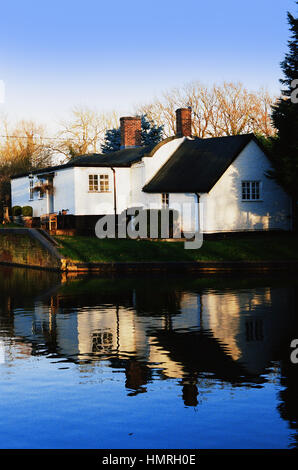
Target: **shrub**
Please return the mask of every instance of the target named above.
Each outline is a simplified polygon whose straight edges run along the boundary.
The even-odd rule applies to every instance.
[[[16,206],[12,207],[12,215],[15,216],[20,216],[22,213],[22,208],[19,206]]]
[[[32,217],[33,215],[33,210],[31,206],[24,206],[22,209],[22,215],[26,217]]]

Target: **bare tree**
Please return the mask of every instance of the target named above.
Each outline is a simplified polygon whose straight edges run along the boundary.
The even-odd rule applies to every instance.
[[[276,135],[276,130],[274,127],[271,116],[272,111],[272,107],[277,101],[277,97],[273,97],[269,94],[267,90],[262,88],[256,93],[257,99],[255,104],[255,108],[252,121],[252,129],[256,134],[260,134],[266,137],[270,137]]]
[[[2,206],[10,203],[10,178],[18,173],[29,172],[34,169],[49,166],[52,161],[52,148],[45,142],[44,135],[45,129],[41,126],[31,121],[21,121],[14,126],[10,126],[6,118],[0,124],[0,203]]]
[[[56,150],[62,153],[69,158],[79,155],[90,153],[96,153],[100,152],[100,147],[103,141],[105,132],[106,130],[117,126],[118,118],[116,112],[104,113],[99,114],[97,111],[84,107],[74,107],[71,113],[71,118],[61,122],[61,130],[58,134],[58,138],[56,144]]]
[[[161,98],[157,98],[151,103],[138,106],[137,112],[145,114],[159,125],[164,125],[164,131],[166,136],[174,135],[176,128],[176,121],[175,110],[179,107],[191,106],[193,113],[193,135],[201,138],[240,134],[252,132],[266,136],[274,135],[275,131],[272,125],[270,117],[271,107],[275,100],[269,93],[262,89],[256,92],[250,92],[240,83],[225,82],[221,85],[215,85],[207,87],[198,82],[192,82],[180,88],[175,88],[162,94]]]

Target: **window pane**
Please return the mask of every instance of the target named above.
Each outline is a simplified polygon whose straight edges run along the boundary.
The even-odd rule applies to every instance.
[[[246,200],[250,199],[250,182],[248,181],[243,181],[242,184],[242,199]]]
[[[242,182],[242,199],[245,199],[246,197],[245,184],[246,183]]]
[[[260,199],[260,183],[258,182],[256,182],[256,199]]]
[[[98,175],[94,175],[94,191],[98,191]]]
[[[242,181],[242,199],[245,200],[256,200],[260,199],[260,182],[258,181]]]
[[[256,195],[255,192],[256,185],[255,182],[251,182],[251,198],[253,199],[257,198],[254,196]]]

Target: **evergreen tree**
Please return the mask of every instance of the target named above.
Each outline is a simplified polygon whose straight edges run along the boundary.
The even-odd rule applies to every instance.
[[[101,152],[105,154],[119,150],[121,146],[121,135],[120,126],[119,128],[115,128],[107,130],[105,134],[104,144],[101,147]]]
[[[163,126],[157,126],[154,122],[147,119],[146,115],[141,116],[141,141],[143,146],[150,148],[152,148],[163,139]],[[104,143],[101,148],[102,153],[108,153],[119,150],[121,146],[121,136],[120,127],[112,129],[106,131]]]
[[[293,17],[288,11],[288,22],[290,26],[290,31],[292,32],[292,36],[288,42],[288,46],[289,50],[284,59],[281,63],[281,67],[283,71],[285,78],[279,81],[288,87],[283,91],[284,95],[289,96],[291,93],[291,84],[293,80],[298,79],[298,18]],[[298,1],[296,1],[297,6],[298,5]]]
[[[157,126],[154,122],[147,119],[146,115],[143,115],[141,119],[141,135],[142,145],[152,148],[162,140],[163,136],[163,126]]]
[[[298,78],[298,19],[288,12],[288,21],[290,26],[291,36],[288,42],[289,50],[281,64],[284,76],[285,77],[279,81],[286,86],[282,91],[282,96],[273,107],[272,118],[274,125],[277,130],[277,136],[272,141],[272,154],[274,169],[269,175],[273,178],[287,190],[293,199],[293,205],[295,220],[297,216],[298,184],[298,104],[291,101],[291,95],[293,91],[292,85],[292,81]]]

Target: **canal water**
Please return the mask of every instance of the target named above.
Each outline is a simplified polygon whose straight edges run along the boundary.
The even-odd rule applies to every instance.
[[[291,361],[291,341],[298,337],[297,295],[298,280],[281,275],[270,277],[217,277],[142,275],[123,275],[119,277],[87,277],[68,279],[57,273],[1,266],[0,271],[0,448],[75,448],[80,449],[149,448],[214,448],[298,448],[298,365]]]

